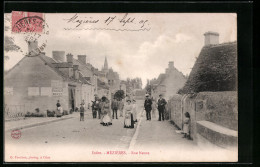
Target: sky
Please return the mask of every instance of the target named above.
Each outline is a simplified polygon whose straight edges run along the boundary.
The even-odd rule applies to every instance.
[[[237,40],[237,16],[233,13],[137,13],[131,13],[127,14],[123,13],[87,13],[83,14],[69,13],[49,14],[45,12],[44,19],[48,26],[43,30],[49,34],[44,33],[38,38],[39,44],[46,43],[44,51],[48,57],[52,57],[52,51],[65,51],[65,54],[69,53],[73,54],[75,59],[79,55],[87,55],[87,61],[100,70],[104,64],[105,56],[108,61],[108,66],[119,73],[121,79],[141,77],[144,87],[147,79],[157,78],[160,73],[164,73],[169,61],[173,61],[175,67],[185,75],[189,74],[204,44],[204,33],[208,31],[219,32],[219,43],[232,42]],[[24,55],[28,51],[28,47],[24,39],[27,34],[22,34],[12,33],[11,29],[4,34],[14,38],[14,42],[21,47],[21,52],[9,52],[4,54],[11,58],[4,63],[5,70],[12,68]],[[4,24],[8,26],[12,23],[5,20]],[[6,14],[7,17],[11,17],[11,14]]]

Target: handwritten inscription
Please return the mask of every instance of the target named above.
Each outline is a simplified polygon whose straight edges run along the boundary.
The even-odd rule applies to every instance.
[[[87,17],[82,15],[76,14],[75,14],[71,17],[63,19],[67,24],[67,27],[64,28],[64,30],[105,30],[126,31],[149,31],[151,28],[149,20],[147,19],[142,18],[134,16],[130,16],[132,15],[127,13],[123,15],[113,15],[104,17],[96,18],[95,18],[91,16]]]

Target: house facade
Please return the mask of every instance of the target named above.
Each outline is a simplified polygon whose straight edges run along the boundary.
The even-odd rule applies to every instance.
[[[26,56],[22,59],[11,69],[5,74],[4,79],[4,87],[5,97],[4,101],[5,105],[10,106],[15,106],[23,105],[25,108],[25,112],[33,112],[37,108],[44,112],[48,110],[56,110],[56,106],[57,100],[59,100],[64,110],[76,109],[74,107],[79,107],[82,100],[87,98],[91,94],[91,90],[93,90],[93,85],[84,78],[79,69],[79,65],[72,63],[73,55],[69,54],[66,56],[67,60],[65,63],[65,52],[61,51],[54,51],[52,58],[47,56],[43,53],[31,56]],[[29,47],[37,47],[37,45],[29,45]]]
[[[170,99],[170,97],[176,94],[177,94],[178,90],[182,88],[184,85],[187,79],[186,78],[183,74],[174,67],[174,63],[172,60],[168,65],[168,69],[167,67],[164,74],[160,74],[156,80],[151,83],[152,90],[151,91],[151,95],[154,99],[158,99],[159,95],[159,94],[163,94],[163,95],[166,100]]]

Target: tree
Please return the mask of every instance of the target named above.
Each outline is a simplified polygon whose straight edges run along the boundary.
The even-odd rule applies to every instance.
[[[124,90],[118,90],[114,95],[115,98],[119,100],[121,100],[125,98],[125,94]]]
[[[21,48],[14,43],[14,38],[6,35],[4,37],[4,51],[6,52],[17,51]],[[5,24],[4,28],[5,32],[8,32],[10,29],[10,17],[9,17],[5,14],[4,18]],[[4,60],[9,60],[9,56],[5,55],[4,58]]]

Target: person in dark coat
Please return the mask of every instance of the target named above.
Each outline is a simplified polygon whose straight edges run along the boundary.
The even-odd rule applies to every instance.
[[[157,104],[158,105],[159,117],[158,121],[161,121],[161,118],[164,122],[164,116],[165,106],[167,103],[165,99],[163,97],[162,99],[162,94],[160,94],[159,97]]]
[[[60,106],[61,108],[61,105],[58,99],[57,101],[57,105],[56,103],[57,109],[57,111]]]
[[[92,111],[93,119],[97,117],[97,112],[99,115],[99,120],[100,118],[100,111],[99,100],[97,96],[95,97],[95,101],[92,101]]]
[[[114,115],[116,115],[116,119],[118,119],[117,112],[119,105],[119,103],[115,97],[114,98],[111,104],[111,108],[113,112],[112,118],[114,119]]]
[[[146,113],[147,120],[151,120],[151,115],[152,105],[152,101],[149,97],[149,94],[146,94],[146,100],[145,98],[144,106]]]
[[[84,121],[84,114],[85,108],[84,110],[84,106],[81,102],[80,113],[80,121]]]

